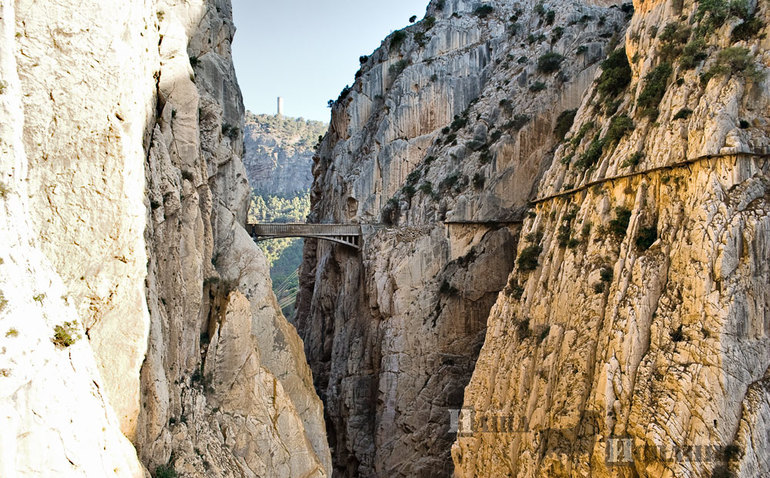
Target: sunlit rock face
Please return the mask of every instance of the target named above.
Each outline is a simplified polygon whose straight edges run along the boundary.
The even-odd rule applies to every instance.
[[[179,476],[328,476],[332,468],[321,409],[298,335],[276,308],[264,257],[243,229],[250,190],[241,161],[244,111],[229,52],[234,32],[229,1],[197,1],[182,3],[161,1],[41,2],[23,1],[0,5],[0,76],[1,142],[0,201],[2,208],[0,263],[0,398],[3,426],[0,435],[0,476],[142,476],[162,465],[176,470]]]
[[[243,161],[250,183],[262,194],[287,197],[308,191],[312,183],[312,159],[319,136],[326,131],[325,123],[299,118],[289,118],[278,115],[272,116],[247,112],[244,128],[244,148]]]
[[[635,2],[636,11],[626,34],[624,59],[629,63],[628,84],[612,88],[603,72],[581,102],[574,123],[533,195],[538,199],[569,192],[535,204],[523,225],[517,263],[490,314],[485,341],[464,398],[464,427],[452,450],[457,476],[655,476],[766,476],[768,471],[768,384],[770,307],[770,183],[768,179],[768,78],[767,4],[751,5],[742,13],[728,13],[721,24],[694,2]],[[744,25],[759,19],[759,28]]]
[[[312,221],[374,223],[383,227],[365,230],[365,244],[361,253],[320,241],[306,241],[296,322],[314,375],[316,388],[326,405],[327,427],[337,474],[341,476],[450,476],[453,468],[449,450],[456,435],[449,429],[452,410],[459,409],[486,331],[487,316],[514,266],[516,248],[527,204],[538,179],[547,168],[558,140],[552,131],[562,111],[578,108],[611,44],[620,41],[630,15],[621,9],[590,2],[553,5],[542,10],[533,2],[492,1],[484,9],[479,2],[431,1],[424,20],[388,37],[380,48],[364,59],[354,84],[333,105],[331,126],[315,158]]]

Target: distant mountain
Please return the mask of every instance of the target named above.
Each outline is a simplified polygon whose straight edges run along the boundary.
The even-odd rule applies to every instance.
[[[322,122],[274,115],[260,115],[247,112],[244,133],[245,148],[243,161],[251,184],[255,191],[261,194],[287,197],[308,191],[312,182],[311,166],[315,146],[322,135],[326,132],[328,125]]]
[[[256,222],[303,222],[309,211],[309,190],[312,183],[312,160],[319,137],[325,134],[328,125],[322,122],[271,115],[259,115],[247,112],[244,130],[245,136],[244,164],[253,190],[249,220]],[[294,313],[294,303],[298,287],[297,270],[302,258],[303,240],[285,238],[265,241],[259,243],[268,260],[274,291],[285,316],[292,317]]]

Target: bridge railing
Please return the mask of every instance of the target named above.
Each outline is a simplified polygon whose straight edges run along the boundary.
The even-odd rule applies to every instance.
[[[319,224],[297,223],[273,223],[271,224],[247,224],[247,230],[251,235],[264,236],[288,235],[307,236],[361,236],[361,226],[353,224]]]

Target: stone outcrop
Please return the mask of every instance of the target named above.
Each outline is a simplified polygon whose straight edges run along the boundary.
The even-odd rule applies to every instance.
[[[537,202],[523,224],[517,264],[490,314],[485,342],[465,395],[459,435],[452,452],[458,476],[721,476],[752,477],[768,475],[768,400],[770,270],[769,117],[767,3],[749,3],[746,10],[727,10],[725,3],[663,2],[634,2],[636,12],[625,36],[625,48],[604,71],[628,62],[628,80],[609,84],[613,76],[603,71],[578,108],[574,123],[536,190]]]
[[[360,255],[343,247],[306,240],[296,320],[314,376],[316,388],[323,400],[336,471],[340,476],[445,476],[451,475],[451,410],[459,409],[485,334],[487,317],[514,266],[515,250],[527,201],[556,144],[553,127],[560,112],[578,107],[612,41],[617,42],[625,29],[627,11],[594,3],[556,5],[540,10],[535,3],[491,2],[483,9],[477,1],[432,1],[423,21],[391,35],[375,53],[364,58],[355,83],[333,104],[331,125],[315,159],[311,221],[381,223],[367,237]],[[556,61],[556,72],[546,66],[543,57]]]
[[[326,131],[327,125],[321,122],[280,116],[260,115],[247,112],[244,133],[244,150],[243,161],[250,182],[262,195],[290,196],[308,191],[312,183],[312,159],[319,136]]]
[[[0,436],[0,473],[4,476],[141,476],[160,467],[174,468],[180,476],[329,476],[331,466],[320,401],[316,396],[298,335],[281,314],[272,294],[264,257],[243,228],[250,191],[242,161],[244,112],[229,52],[234,29],[229,0],[199,0],[182,3],[167,1],[38,2],[22,1],[1,4],[0,105],[4,117],[0,130],[3,157],[0,187],[2,249],[0,253],[0,400],[3,426]]]

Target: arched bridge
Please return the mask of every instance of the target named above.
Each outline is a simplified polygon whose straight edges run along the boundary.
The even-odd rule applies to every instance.
[[[256,241],[274,238],[297,237],[313,238],[327,240],[357,249],[361,248],[361,238],[362,234],[360,225],[352,224],[318,224],[296,223],[257,223],[245,225],[247,231]]]

